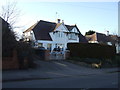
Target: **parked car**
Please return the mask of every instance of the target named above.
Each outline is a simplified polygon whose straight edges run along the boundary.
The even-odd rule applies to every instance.
[[[38,47],[39,50],[47,50],[43,47]]]

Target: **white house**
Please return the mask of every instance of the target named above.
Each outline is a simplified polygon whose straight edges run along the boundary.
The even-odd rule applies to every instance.
[[[75,25],[65,25],[63,21],[61,23],[60,20],[59,18],[57,23],[45,21],[41,20],[33,25],[25,31],[23,33],[24,40],[27,41],[31,40],[34,44],[34,47],[44,47],[45,49],[49,49],[51,51],[55,48],[56,48],[60,47],[63,51],[67,49],[67,43],[78,42],[78,43],[81,42],[87,42],[87,40],[85,38],[80,32],[77,26]]]

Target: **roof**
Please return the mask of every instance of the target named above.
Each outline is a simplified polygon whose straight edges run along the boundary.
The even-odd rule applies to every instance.
[[[105,34],[96,32],[97,33],[95,33],[91,35],[86,35],[86,39],[89,41],[96,41],[104,43],[110,42],[115,43],[118,41],[116,40],[120,41],[119,37],[116,35],[112,35],[106,36]]]
[[[63,23],[57,23],[57,24],[54,30],[52,31],[54,31]]]
[[[99,42],[101,42],[105,43],[109,41],[108,37],[104,34],[100,33],[96,33],[97,41]]]
[[[29,28],[25,31],[23,33],[31,31],[37,24],[39,22],[36,23]]]
[[[75,26],[76,25],[65,25],[70,32]]]
[[[86,40],[85,36],[82,35],[76,24],[75,25],[75,26],[80,35],[79,36],[79,42],[82,43],[88,43],[87,38]]]
[[[120,43],[120,37],[116,35],[109,35],[108,37],[109,41],[113,43],[114,45],[116,42]]]
[[[80,32],[79,38],[79,42],[84,43],[88,43],[87,38],[86,40],[85,36],[83,36]]]
[[[46,21],[40,20],[40,21],[36,23],[29,28],[25,31],[22,33],[28,32],[32,30],[33,30],[33,31],[35,35],[36,40],[47,40],[52,41],[52,39],[49,34],[49,32],[52,32],[58,28],[62,23],[57,23]],[[80,42],[84,42],[85,41],[86,42],[87,41],[85,37],[81,34],[77,26],[75,25],[70,25],[72,26],[68,25],[65,25],[68,30],[71,31],[75,26],[80,34],[79,38],[80,36]]]
[[[82,43],[88,43],[87,38],[86,40],[85,36],[82,35],[77,26],[78,25],[65,25],[70,32],[75,26],[80,35],[79,36],[79,42]]]
[[[52,39],[49,34],[49,32],[51,32],[55,29],[56,25],[56,23],[54,23],[46,21],[40,20],[37,24],[33,29],[33,31],[35,35],[36,40],[47,40],[52,41]]]

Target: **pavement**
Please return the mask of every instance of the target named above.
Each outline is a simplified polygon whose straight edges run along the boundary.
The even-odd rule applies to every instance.
[[[64,60],[52,61],[47,61],[35,60],[36,65],[37,63],[37,68],[33,69],[21,70],[15,70],[3,71],[2,74],[2,81],[5,82],[19,81],[28,80],[32,80],[47,79],[58,78],[67,77],[82,76],[91,75],[102,74],[106,74],[118,72],[120,69],[118,68],[104,68],[98,69],[85,67],[71,63]]]

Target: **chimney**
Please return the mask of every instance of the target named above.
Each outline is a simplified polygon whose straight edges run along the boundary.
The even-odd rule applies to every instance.
[[[57,22],[60,23],[60,19],[57,19]]]
[[[109,31],[107,31],[107,36],[109,36]]]
[[[63,25],[64,24],[64,20],[62,20]]]

